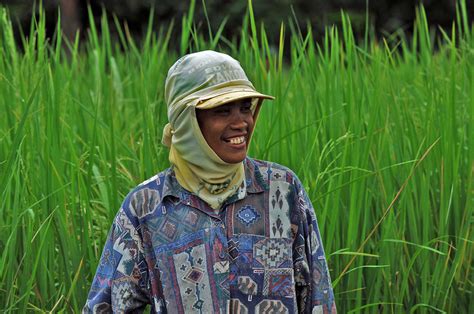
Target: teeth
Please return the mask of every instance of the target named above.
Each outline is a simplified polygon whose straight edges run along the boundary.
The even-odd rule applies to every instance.
[[[229,139],[229,142],[232,144],[240,144],[244,142],[245,141],[245,137],[243,136],[241,137],[237,137]]]

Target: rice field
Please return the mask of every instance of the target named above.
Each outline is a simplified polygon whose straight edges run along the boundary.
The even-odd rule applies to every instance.
[[[193,23],[193,9],[183,18],[179,37],[172,36],[171,29],[153,30],[151,25],[140,43],[119,25],[118,39],[112,39],[106,17],[91,27],[84,41],[67,42],[59,35],[47,40],[45,33],[45,16],[40,14],[19,45],[15,45],[8,11],[0,10],[0,312],[79,312],[84,303],[112,220],[125,195],[139,183],[169,166],[167,149],[160,144],[162,129],[167,120],[164,99],[164,81],[169,67],[183,53],[213,48],[228,53],[240,61],[257,89],[275,96],[275,102],[267,101],[262,109],[253,138],[250,156],[274,161],[292,168],[304,183],[316,210],[328,260],[339,313],[474,313],[473,227],[474,219],[474,29],[466,14],[465,1],[460,1],[452,29],[436,30],[428,25],[423,7],[418,10],[413,37],[400,32],[387,39],[375,39],[368,30],[363,41],[355,42],[349,18],[342,13],[342,27],[328,27],[323,38],[315,38],[311,32],[301,33],[294,23],[282,24],[279,46],[269,45],[264,25],[256,24],[251,5],[235,38],[223,38],[221,28],[214,31],[197,31]],[[170,48],[178,44],[180,52]]]

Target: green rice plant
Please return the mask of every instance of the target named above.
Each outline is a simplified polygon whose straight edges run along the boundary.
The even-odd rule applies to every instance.
[[[111,38],[106,13],[97,25],[91,16],[86,40],[69,42],[60,35],[60,20],[54,39],[46,40],[45,19],[42,9],[19,47],[14,42],[11,21],[5,8],[0,10],[0,213],[0,308],[3,312],[58,311],[78,312],[85,301],[111,221],[123,198],[133,186],[169,166],[168,151],[160,144],[162,129],[167,120],[163,91],[167,70],[180,54],[200,49],[215,49],[227,52],[239,60],[258,89],[276,96],[276,100],[263,105],[249,155],[274,161],[292,168],[302,180],[315,207],[332,276],[338,309],[342,313],[377,313],[422,312],[473,313],[473,205],[474,142],[472,129],[474,112],[474,32],[468,18],[465,1],[458,1],[457,17],[451,29],[439,30],[435,37],[422,6],[418,10],[412,38],[400,32],[387,39],[377,39],[367,31],[363,44],[356,43],[348,16],[341,13],[342,27],[328,26],[323,38],[315,38],[311,30],[302,34],[294,20],[281,24],[279,42],[275,47],[270,44],[264,27],[254,16],[251,1],[240,32],[233,38],[222,37],[225,20],[215,33],[196,29],[193,18],[195,4],[193,0],[188,13],[182,20],[180,37],[172,38],[173,28],[153,30],[152,12],[143,41],[139,42],[114,18],[119,38]],[[171,40],[179,40],[179,54],[169,48]],[[291,53],[284,57],[285,43]]]

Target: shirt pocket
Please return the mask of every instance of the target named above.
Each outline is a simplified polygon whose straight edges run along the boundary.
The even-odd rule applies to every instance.
[[[229,265],[227,254],[227,244],[222,231],[218,228],[207,228],[184,236],[172,243],[155,248],[155,254],[157,261],[156,267],[159,267],[160,278],[166,306],[170,310],[182,313],[191,313],[198,311],[207,313],[220,311],[225,308],[229,295],[228,285]]]

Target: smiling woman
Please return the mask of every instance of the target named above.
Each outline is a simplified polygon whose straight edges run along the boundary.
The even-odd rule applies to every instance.
[[[238,163],[243,161],[246,157],[250,138],[254,128],[254,112],[252,109],[251,99],[247,98],[241,100],[237,100],[221,106],[206,110],[200,109],[196,109],[196,116],[202,133],[207,143],[216,154],[224,161],[228,163]]]
[[[177,61],[169,71],[165,86],[169,123],[164,130],[163,142],[170,148],[169,158],[171,167],[141,184],[127,196],[117,215],[108,238],[84,311],[140,311],[150,302],[155,312],[188,313],[328,313],[336,311],[330,278],[313,207],[299,180],[291,170],[275,163],[256,160],[246,155],[262,101],[273,97],[257,92],[236,60],[227,55],[211,51],[205,51],[187,55]]]

